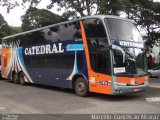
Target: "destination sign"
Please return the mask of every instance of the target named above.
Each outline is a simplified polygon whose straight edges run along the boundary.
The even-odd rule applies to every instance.
[[[125,47],[131,47],[140,48],[144,48],[144,44],[139,42],[134,42],[126,41],[112,40],[112,44]]]

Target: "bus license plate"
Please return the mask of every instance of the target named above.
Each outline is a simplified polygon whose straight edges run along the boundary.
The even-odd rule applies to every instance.
[[[137,88],[136,88],[132,90],[135,92],[139,92],[141,90]]]

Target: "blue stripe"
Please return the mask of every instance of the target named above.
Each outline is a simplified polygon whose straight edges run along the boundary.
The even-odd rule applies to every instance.
[[[24,48],[20,47],[18,49],[18,54],[21,64],[22,62],[23,67],[25,67],[26,69],[24,62],[22,52],[23,54],[22,49]]]
[[[82,44],[68,44],[66,48],[66,51],[80,51],[84,50],[84,45]]]

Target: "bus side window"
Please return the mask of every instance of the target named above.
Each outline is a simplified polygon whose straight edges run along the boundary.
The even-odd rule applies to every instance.
[[[99,19],[86,19],[82,21],[84,22],[83,23],[85,30],[87,41],[90,57],[90,62],[91,66],[94,71],[100,73],[109,74],[111,73],[111,69],[110,54],[110,50],[106,47],[108,47],[108,43],[107,36],[105,30],[105,29],[101,20]]]
[[[67,24],[63,25],[65,26],[63,29],[63,40],[72,40],[81,39],[81,32],[79,22],[75,22]]]
[[[106,52],[102,52],[90,53],[90,57],[91,65],[92,69],[97,72],[106,74],[106,73],[110,74],[110,61],[109,63],[110,56],[106,54],[110,53],[109,52],[109,50],[104,51]]]
[[[55,42],[63,40],[63,25],[59,25],[61,26],[56,26],[48,28],[43,30],[45,38],[46,42],[47,41]]]
[[[78,21],[76,22],[65,24],[64,24],[57,26],[52,27],[48,29],[43,30],[45,34],[45,39],[53,42],[67,41],[70,40],[81,39],[81,32],[79,23]]]

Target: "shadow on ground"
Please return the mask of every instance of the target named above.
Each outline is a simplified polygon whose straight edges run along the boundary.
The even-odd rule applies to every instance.
[[[124,101],[133,100],[141,98],[145,98],[143,97],[146,96],[146,92],[143,92],[141,93],[126,94],[124,95],[110,95],[95,93],[88,93],[90,94],[86,97],[83,98],[86,99],[84,98],[89,99],[90,99],[90,98],[98,100],[107,101],[105,100],[110,101]],[[60,92],[70,95],[78,97],[80,97],[75,94],[74,90],[70,89],[56,87],[44,85],[34,84],[30,84],[30,83],[25,86],[23,87],[33,87],[42,89],[47,90],[53,91]],[[14,81],[7,80],[1,80],[7,82],[11,84],[18,85],[13,82]]]

